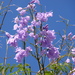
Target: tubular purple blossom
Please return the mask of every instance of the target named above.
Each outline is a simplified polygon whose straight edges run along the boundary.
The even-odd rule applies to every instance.
[[[14,60],[15,58],[17,62],[21,62],[21,61],[23,58],[28,56],[29,55],[29,51],[33,51],[32,50],[30,46],[28,48],[27,46],[25,50],[23,49],[20,48],[22,47],[17,47],[16,49],[17,55],[16,53]]]
[[[19,34],[19,39],[23,41],[25,41],[28,35],[27,30],[27,28],[23,28],[22,30],[17,30],[18,36]]]
[[[22,7],[18,7],[16,10],[19,12],[20,11],[23,9]]]
[[[38,0],[33,0],[29,3],[31,4],[32,3],[36,3],[40,5],[40,1]]]
[[[53,12],[48,12],[44,13],[43,11],[43,13],[39,12],[36,14],[36,19],[42,21],[42,22],[46,22],[48,19],[48,17],[52,17],[53,16]]]
[[[9,38],[7,42],[7,44],[10,44],[12,46],[17,47],[17,40],[13,38]]]
[[[72,73],[69,75],[75,75],[75,72],[73,72],[72,71],[75,71],[75,68],[73,68],[73,70],[69,72],[72,72]]]
[[[14,36],[12,35],[11,35],[7,32],[5,32],[5,35],[9,38]]]
[[[40,25],[42,23],[39,21],[33,20],[31,23],[31,25],[35,26],[35,27]]]
[[[75,57],[72,57],[72,60],[75,65]]]
[[[68,63],[70,63],[70,59],[68,57],[65,62]]]
[[[50,59],[55,59],[59,57],[59,53],[58,48],[54,47],[50,47],[50,49],[48,49],[47,53],[47,57]]]
[[[74,47],[71,51],[72,54],[75,54],[75,49]]]
[[[73,34],[72,39],[75,39],[75,35],[74,36]]]
[[[24,15],[26,12],[26,10],[22,10],[19,12],[21,16],[25,16]]]

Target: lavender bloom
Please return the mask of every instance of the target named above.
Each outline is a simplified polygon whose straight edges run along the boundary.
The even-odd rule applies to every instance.
[[[17,53],[14,59],[18,60],[17,61],[17,62],[21,62],[21,61],[23,58],[28,56],[29,55],[29,51],[32,51],[31,47],[26,47],[25,51],[24,49],[21,49],[21,47],[18,47],[16,50]]]
[[[19,12],[20,11],[23,9],[22,7],[18,7],[16,10]]]
[[[30,37],[34,37],[34,33],[32,31],[29,35]]]
[[[71,31],[68,35],[68,39],[71,40],[72,40],[71,36],[73,35]]]
[[[56,38],[55,35],[55,31],[54,30],[50,30],[46,31],[44,30],[40,33],[48,39],[50,40],[48,41],[52,41]]]
[[[75,57],[72,57],[72,60],[75,64]]]
[[[65,41],[66,39],[66,35],[62,35],[62,37]]]
[[[27,47],[26,48],[27,51],[32,51],[31,47],[29,46]]]
[[[50,59],[54,59],[59,57],[59,53],[58,48],[54,47],[50,47],[52,48],[48,49],[47,53],[47,57]]]
[[[23,49],[20,47],[16,47],[16,51],[15,52],[17,53]]]
[[[19,39],[25,41],[28,35],[27,30],[27,28],[23,28],[22,30],[17,30],[19,37]]]
[[[14,39],[17,41],[19,40],[19,34],[15,34],[17,35],[14,35]]]
[[[30,16],[25,16],[27,17],[20,17],[20,22],[19,20],[20,27],[18,28],[24,28],[22,27],[27,26],[29,19],[30,21]]]
[[[31,25],[35,26],[35,27],[40,25],[42,23],[39,21],[33,20],[31,23]]]
[[[25,50],[20,50],[22,51],[19,51],[16,55],[14,59],[18,60],[17,61],[17,62],[21,62],[21,61],[25,55],[26,54],[27,54]]]
[[[34,31],[33,26],[34,25],[29,25],[27,26],[28,30],[33,31]]]
[[[70,63],[70,59],[68,57],[65,62],[68,63]]]
[[[53,13],[54,12],[48,12],[44,13],[38,12],[36,16],[36,19],[42,21],[42,22],[46,22],[48,19],[48,17],[52,17]]]
[[[9,38],[14,36],[12,35],[11,35],[7,32],[5,32],[5,35]]]
[[[13,28],[13,30],[17,30],[19,28],[18,24],[15,24]]]
[[[30,16],[26,16],[25,18],[28,22],[30,20]]]
[[[68,35],[69,38],[72,34],[72,33],[71,31]]]
[[[26,10],[22,10],[19,12],[21,16],[25,16],[24,15],[26,12]]]
[[[53,12],[46,12],[47,17],[52,17],[53,16]]]
[[[51,41],[45,37],[44,38],[40,40],[40,42],[42,45],[42,47],[49,47],[51,45]]]
[[[54,30],[47,30],[49,31],[44,30],[42,31],[41,31],[40,35],[42,35],[41,39],[40,40],[40,44],[41,42],[43,47],[47,47],[50,46],[50,45],[52,42],[56,37],[55,38],[55,34]]]
[[[38,0],[33,0],[29,3],[36,3],[40,5],[40,1]]]
[[[26,8],[34,9],[35,8],[35,4],[29,4]]]
[[[74,54],[75,54],[75,48],[73,48],[71,53]]]
[[[7,44],[10,44],[12,46],[17,47],[17,40],[11,37],[10,37],[7,42]]]
[[[29,35],[29,36],[35,38],[33,39],[37,39],[39,37],[37,33],[35,36],[33,32],[32,31]]]
[[[73,34],[72,39],[75,39],[75,35],[74,36]]]
[[[36,16],[36,19],[42,21],[42,22],[46,22],[48,19],[46,14],[44,13],[38,12]]]
[[[69,72],[72,72],[72,73],[69,75],[75,75],[75,72],[73,72],[72,71],[75,71],[75,68],[73,68],[73,70]]]
[[[44,28],[47,32],[48,28],[48,24],[45,26],[43,26],[43,30]]]
[[[15,18],[14,19],[14,23],[17,23],[18,25],[19,21],[19,18],[17,17]]]

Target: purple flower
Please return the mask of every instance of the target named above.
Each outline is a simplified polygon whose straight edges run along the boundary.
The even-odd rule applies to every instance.
[[[75,54],[75,49],[74,47],[71,51],[72,54]]]
[[[44,13],[38,12],[36,15],[36,19],[42,21],[42,22],[46,22],[48,19],[48,17],[52,17],[53,13],[54,12],[48,12]]]
[[[42,22],[46,22],[48,19],[46,14],[44,13],[38,12],[36,16],[36,19],[42,21]]]
[[[5,35],[9,38],[14,36],[12,35],[11,35],[7,32],[5,32]]]
[[[48,28],[48,24],[45,26],[43,26],[43,30],[44,28],[47,32]]]
[[[12,46],[17,47],[17,40],[11,37],[10,37],[7,42],[7,44],[10,44]]]
[[[72,72],[75,71],[75,69],[74,67],[72,71],[70,71],[72,73],[69,75],[75,75],[75,72]]]
[[[20,17],[19,25],[20,27],[18,28],[24,28],[22,27],[27,26],[29,19],[30,21],[30,16],[25,16],[27,17]]]
[[[53,16],[53,12],[46,12],[47,17],[52,17]]]
[[[40,5],[40,1],[38,0],[33,0],[29,3],[36,3]]]
[[[72,60],[75,64],[75,57],[72,57]]]
[[[37,39],[39,36],[37,33],[35,36],[33,32],[32,31],[29,35],[29,36],[35,38],[33,39]]]
[[[41,38],[40,42],[43,48],[44,47],[49,47],[51,45],[51,41],[45,37],[43,39]]]
[[[34,37],[34,33],[32,31],[29,35],[30,37]]]
[[[52,45],[50,47],[46,47],[48,48],[41,51],[41,55],[42,55],[46,54],[49,59],[55,59],[59,57],[59,53],[58,49],[60,48],[57,48]]]
[[[19,28],[18,24],[15,24],[13,28],[13,30],[17,30]]]
[[[72,36],[72,32],[71,31],[68,35],[68,37]]]
[[[39,21],[33,20],[31,23],[31,25],[35,26],[35,27],[40,25],[42,23]]]
[[[68,57],[65,62],[68,63],[70,63],[70,59]]]
[[[65,41],[66,39],[66,35],[62,35],[62,37]]]
[[[30,20],[30,16],[26,16],[25,18],[28,22]]]
[[[27,26],[28,30],[33,31],[34,31],[33,26],[34,25],[29,25]]]
[[[44,47],[46,47],[50,46],[50,45],[52,42],[56,37],[55,38],[55,34],[54,30],[46,30],[48,31],[44,30],[43,31],[42,30],[40,34],[41,36],[40,41],[38,42],[42,43],[43,48]]]
[[[72,39],[75,39],[75,35],[74,36],[73,34]]]
[[[29,51],[32,51],[31,47],[26,47],[25,51],[24,49],[21,49],[21,47],[19,47],[16,49],[17,55],[16,53],[14,60],[15,58],[17,62],[21,62],[21,61],[23,58],[28,56],[29,55]]]
[[[68,35],[68,40],[72,40],[71,36],[73,35],[71,31]]]
[[[18,7],[16,10],[19,12],[20,11],[23,9],[22,7]]]
[[[31,47],[29,46],[27,47],[26,48],[27,51],[32,51]]]
[[[55,59],[59,57],[59,53],[58,48],[54,47],[50,47],[47,51],[47,57],[50,59]]]
[[[18,25],[19,21],[19,18],[17,17],[15,18],[14,19],[14,23],[17,23]]]
[[[28,35],[27,30],[27,28],[23,28],[22,30],[17,30],[18,35],[20,40],[21,40],[25,41]]]
[[[29,4],[27,7],[27,8],[34,9],[35,8],[35,4]]]
[[[20,47],[16,47],[16,52],[15,50],[16,53],[22,50],[22,48]]]
[[[25,16],[24,15],[26,12],[26,10],[22,10],[19,12],[21,16]]]

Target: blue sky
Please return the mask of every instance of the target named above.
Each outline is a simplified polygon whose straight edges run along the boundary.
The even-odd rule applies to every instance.
[[[63,35],[62,30],[64,29],[65,25],[64,23],[57,22],[55,21],[60,21],[61,19],[60,20],[59,15],[69,20],[70,20],[70,24],[71,24],[75,25],[75,0],[40,0],[40,1],[42,5],[42,10],[45,11],[45,10],[48,11],[53,11],[53,17],[49,19],[50,20],[46,23],[49,24],[49,28],[53,30],[53,28],[56,32],[60,31]],[[18,12],[16,10],[17,7],[15,7],[18,6],[24,7],[28,5],[27,4],[31,1],[29,0],[12,0],[11,5],[15,4],[15,5],[17,6],[12,6],[10,8],[11,12],[10,10],[6,16],[4,23],[3,27],[2,25],[2,30],[8,31],[9,33],[14,34],[14,32],[12,28],[13,28],[14,23],[11,21],[13,21],[13,17],[14,19],[18,14]],[[0,57],[3,57],[5,54],[5,50],[6,48],[5,43],[6,43],[4,38],[1,38],[0,43],[2,43],[2,48],[0,48],[0,54],[1,52]],[[34,60],[33,57],[31,61],[30,58],[28,58],[30,57],[26,58],[30,60],[27,60],[27,62],[31,63],[32,67],[33,65],[33,70],[35,70],[36,69],[37,70],[35,67],[35,65],[36,65],[34,61],[32,60]],[[14,51],[15,51],[13,48],[9,48],[8,52],[8,56],[14,55]],[[75,31],[75,27],[74,26],[70,26],[68,30],[68,32],[73,32],[73,34],[75,34],[74,29]],[[9,60],[8,58],[7,63],[11,63],[12,64],[17,62],[12,58],[10,59]],[[0,1],[4,1],[4,6],[8,5],[8,4],[10,0],[0,0]],[[0,58],[0,62],[1,64],[4,60]],[[37,8],[40,9],[40,8],[37,4]],[[2,18],[0,15],[1,20],[0,18],[0,23]],[[48,63],[48,62],[49,61],[45,62]]]

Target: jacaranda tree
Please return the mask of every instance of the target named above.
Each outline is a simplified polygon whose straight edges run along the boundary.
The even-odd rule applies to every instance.
[[[2,16],[3,14],[3,18],[0,25],[0,31],[3,35],[4,34],[1,38],[5,37],[4,40],[7,39],[6,43],[7,45],[6,50],[10,49],[9,48],[9,47],[13,47],[14,51],[15,49],[15,54],[13,59],[15,59],[15,63],[19,63],[11,65],[11,63],[6,64],[7,57],[4,58],[5,62],[3,65],[1,62],[0,67],[0,74],[3,75],[36,75],[75,75],[75,70],[74,66],[75,62],[75,35],[71,34],[73,33],[71,32],[67,34],[66,35],[67,29],[69,27],[69,23],[68,20],[60,16],[61,20],[62,21],[58,21],[61,22],[65,23],[66,29],[64,29],[63,34],[65,35],[63,35],[59,32],[54,31],[56,30],[50,30],[49,28],[49,24],[47,23],[48,19],[53,17],[53,12],[51,11],[45,11],[37,10],[37,9],[39,5],[41,9],[41,2],[38,0],[31,0],[26,7],[17,7],[16,12],[18,12],[18,16],[17,14],[13,21],[14,23],[13,27],[12,27],[15,32],[15,34],[10,34],[10,32],[7,32],[8,28],[5,32],[5,30],[2,30],[2,26],[7,13],[9,10],[10,4],[12,0],[10,0],[9,5],[2,7],[3,2],[0,3],[0,5],[2,13],[0,13]],[[36,61],[38,62],[34,64],[36,64],[38,63],[39,70],[36,73],[35,69],[34,72],[32,69],[33,65],[32,67],[29,63],[26,63],[27,57],[30,56],[31,61],[32,60],[31,57],[36,58],[32,61]],[[55,35],[59,35],[60,37],[60,39],[58,41],[57,38],[59,38]],[[45,64],[46,60],[47,62],[49,59],[49,64]],[[54,42],[54,40],[57,40],[57,42]],[[64,54],[62,53],[63,51],[65,52]],[[35,68],[37,68],[37,66],[35,65]],[[66,58],[66,60],[63,59]],[[13,4],[12,6],[14,6]]]

